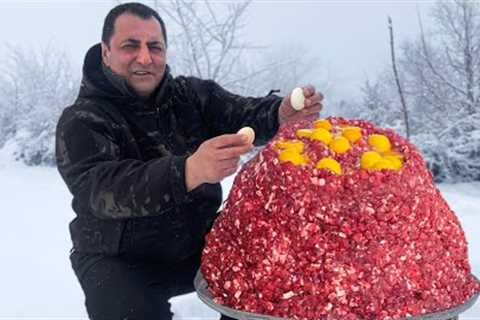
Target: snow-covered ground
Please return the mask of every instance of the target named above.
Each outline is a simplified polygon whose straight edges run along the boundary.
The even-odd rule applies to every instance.
[[[73,215],[70,205],[71,196],[54,168],[28,167],[7,161],[0,164],[0,206],[1,210],[0,237],[0,319],[87,319],[83,303],[83,294],[69,265],[68,253],[71,245],[67,226]],[[480,183],[467,183],[469,184],[440,185],[441,191],[460,219],[469,241],[470,260],[474,274],[480,277]],[[172,308],[176,319],[218,319],[217,314],[201,303],[194,294],[172,298]],[[480,319],[480,302],[471,309],[462,315],[461,319]],[[230,188],[232,179],[227,179],[224,184],[225,194]]]

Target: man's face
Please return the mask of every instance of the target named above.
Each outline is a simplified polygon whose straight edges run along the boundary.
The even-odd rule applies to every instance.
[[[119,16],[116,20],[114,26],[114,32],[111,38],[109,46],[102,42],[102,58],[104,63],[115,73],[125,78],[129,85],[136,91],[139,96],[146,98],[152,93],[161,81],[165,71],[166,65],[166,46],[160,23],[153,17],[146,20],[131,14],[127,13]]]

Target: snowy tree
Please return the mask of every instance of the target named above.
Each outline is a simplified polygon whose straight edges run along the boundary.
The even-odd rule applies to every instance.
[[[168,1],[152,1],[153,6],[165,18],[169,34],[169,62],[175,73],[195,76],[206,79],[212,79],[233,92],[245,95],[264,95],[273,89],[278,89],[285,94],[295,87],[307,81],[308,77],[320,69],[318,60],[311,56],[306,48],[293,44],[274,47],[263,46],[250,43],[244,39],[244,29],[251,0],[234,2],[222,2],[175,0]],[[326,82],[323,78],[314,80],[321,84]]]
[[[72,103],[78,89],[79,78],[75,76],[67,56],[59,49],[49,45],[38,51],[12,46],[7,46],[5,59],[2,60],[0,78],[0,83],[2,112],[0,114],[2,145],[8,144],[16,159],[21,160],[30,165],[54,165],[54,139],[56,123],[61,112],[67,105]]]
[[[158,1],[153,1],[154,6],[167,22],[168,29],[173,35],[169,37],[170,43],[171,58],[177,72],[204,78],[212,79],[221,83],[230,79],[233,71],[246,50],[252,47],[241,40],[241,33],[243,28],[246,11],[251,1],[234,2],[221,4],[202,1],[173,0],[168,2]]]
[[[363,96],[362,107],[359,111],[360,117],[370,121],[379,126],[385,127],[389,127],[393,124],[396,114],[398,117],[398,108],[395,104],[396,100],[392,96],[391,87],[392,89],[392,80],[386,72],[382,77],[372,83],[369,79],[366,80],[361,88]]]
[[[407,73],[407,84],[414,107],[413,117],[417,119],[417,141],[425,152],[431,168],[439,179],[448,181],[480,179],[480,154],[479,150],[480,138],[479,118],[480,110],[480,3],[468,1],[455,1],[449,2],[439,1],[432,8],[432,28],[423,29],[423,21],[419,18],[421,35],[416,42],[407,43],[404,48],[404,68]]]
[[[6,142],[13,136],[15,135],[15,128],[14,124],[16,115],[14,111],[16,110],[15,98],[10,96],[13,92],[8,92],[7,88],[0,82],[0,148],[2,148]]]
[[[279,90],[282,94],[286,95],[296,87],[309,83],[322,90],[323,94],[328,94],[329,89],[334,86],[328,70],[325,66],[321,64],[319,59],[311,54],[308,49],[300,44],[294,43],[289,43],[275,46],[252,53],[247,57],[250,62],[242,64],[244,70],[239,68],[240,74],[246,74],[244,78],[241,77],[225,84],[229,86],[234,85],[241,86],[242,91],[253,95],[261,95],[273,89]]]
[[[411,130],[411,140],[422,150],[437,181],[451,181],[480,180],[480,128],[479,123],[480,115],[480,2],[458,1],[438,1],[432,7],[431,17],[424,27],[424,18],[419,17],[420,36],[416,40],[403,43],[398,61],[402,76],[400,80],[405,92],[405,99],[408,105]],[[365,92],[365,106],[371,103],[393,110],[400,110],[401,106],[398,97],[390,108],[388,99],[381,100],[380,88],[373,87]],[[381,89],[385,92],[394,92],[397,88],[388,82],[383,82],[387,85]]]

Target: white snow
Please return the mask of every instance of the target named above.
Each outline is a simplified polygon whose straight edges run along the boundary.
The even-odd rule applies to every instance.
[[[68,256],[71,245],[67,225],[74,215],[70,207],[71,197],[55,168],[35,167],[27,167],[6,159],[0,159],[0,204],[1,208],[0,239],[0,319],[88,319],[83,304],[83,294],[70,266]],[[470,261],[475,275],[480,276],[480,236],[478,232],[480,225],[480,182],[440,186],[444,196],[460,218],[469,242]],[[171,298],[172,310],[175,314],[175,319],[218,319],[218,315],[198,300],[194,293]],[[462,315],[461,319],[480,319],[480,302],[471,309]],[[231,188],[233,177],[224,180],[225,194]]]

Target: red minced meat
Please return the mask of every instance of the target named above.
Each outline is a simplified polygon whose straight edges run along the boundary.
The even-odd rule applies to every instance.
[[[277,134],[259,154],[245,165],[236,177],[223,211],[207,237],[202,259],[201,270],[215,302],[238,310],[293,319],[394,319],[441,311],[461,304],[480,291],[480,285],[471,274],[467,251],[467,242],[459,221],[433,183],[431,174],[418,150],[411,144],[391,130],[377,128],[367,121],[330,117],[333,126],[348,125],[362,128],[362,138],[345,154],[337,155],[321,143],[302,138],[311,164],[296,166],[288,162],[280,162],[275,144],[279,140],[298,139],[295,135],[296,129],[313,127],[312,122],[302,121],[282,127]],[[374,133],[386,135],[392,144],[392,149],[403,154],[405,162],[399,171],[388,170],[370,171],[360,169],[359,160],[362,153],[369,150],[367,136]],[[342,175],[336,175],[326,170],[315,169],[314,163],[326,156],[334,157],[342,166]]]

